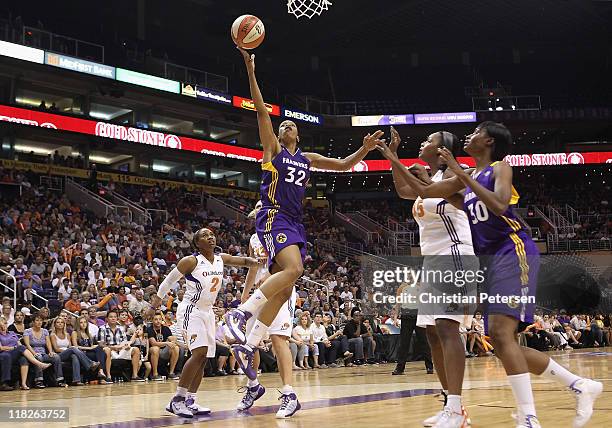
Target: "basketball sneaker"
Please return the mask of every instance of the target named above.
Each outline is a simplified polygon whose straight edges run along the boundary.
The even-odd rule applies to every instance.
[[[171,401],[166,408],[166,412],[167,411],[174,414],[180,417],[189,418],[193,418],[193,413],[187,407],[185,403],[185,397],[181,396],[174,396]]]
[[[432,428],[467,428],[468,426],[467,418],[465,412],[457,413],[453,411],[450,407],[446,406],[435,424]]]
[[[231,309],[225,316],[225,321],[228,329],[231,334],[236,341],[240,344],[246,344],[246,323],[248,319],[252,316],[249,312],[238,309]]]
[[[289,418],[295,414],[301,407],[299,402],[295,393],[291,393],[287,394],[282,394],[278,399],[282,401],[279,409],[276,414],[276,418],[282,419]]]
[[[255,380],[257,376],[257,371],[253,367],[254,354],[254,350],[248,345],[244,344],[245,345],[234,345],[231,347],[233,355],[246,376],[251,380]]]
[[[593,406],[595,401],[603,391],[603,384],[593,380],[584,378],[574,382],[569,388],[576,395],[576,415],[574,419],[573,426],[575,428],[580,428],[586,425],[593,413]]]
[[[541,426],[537,417],[533,415],[526,415],[524,419],[520,424],[515,427],[517,428],[541,428]]]
[[[426,427],[433,427],[438,421],[444,412],[444,410],[440,410],[437,414],[426,419],[422,422],[423,426]],[[471,419],[470,419],[464,406],[462,406],[462,412],[465,416],[467,423],[468,426],[472,425],[471,424]]]
[[[209,415],[212,411],[208,408],[202,407],[198,405],[193,397],[189,397],[185,400],[185,404],[188,409],[192,412],[193,416]]]
[[[252,387],[244,386],[239,388],[238,391],[240,393],[246,393],[236,407],[238,411],[244,411],[248,409],[253,406],[254,402],[262,396],[263,396],[265,392],[265,388],[260,384]]]

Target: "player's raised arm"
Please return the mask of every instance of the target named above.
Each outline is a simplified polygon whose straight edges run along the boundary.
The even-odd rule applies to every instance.
[[[225,265],[245,267],[252,268],[257,268],[260,266],[260,262],[255,258],[251,257],[247,257],[233,256],[226,253],[219,254],[220,255]]]
[[[178,262],[176,267],[172,269],[164,279],[160,285],[157,294],[157,296],[163,299],[171,288],[175,284],[184,276],[193,272],[197,265],[197,260],[195,256],[191,255],[183,258]]]
[[[238,48],[242,54],[247,69],[251,96],[256,107],[260,140],[264,151],[264,163],[269,161],[281,151],[281,147],[277,136],[274,131],[269,113],[267,109],[255,75],[255,55],[249,53],[242,48]]]
[[[424,182],[418,178],[411,172],[406,169],[397,156],[393,154],[387,145],[384,142],[376,147],[384,157],[391,161],[392,167],[396,167],[398,172],[409,186],[413,189],[416,194],[422,198],[429,198],[436,197],[445,199],[451,197],[464,188],[465,186],[456,176],[451,178],[441,180],[441,181],[429,184]],[[419,168],[415,166],[413,168]]]
[[[509,164],[503,161],[498,163],[494,166],[495,182],[495,187],[494,191],[488,190],[474,179],[471,175],[464,171],[447,149],[439,149],[440,157],[446,162],[448,166],[456,175],[455,177],[461,181],[465,186],[469,186],[478,197],[487,207],[490,211],[499,216],[503,214],[508,208],[512,195],[512,170]]]
[[[415,200],[418,196],[413,189],[405,179],[402,173],[406,169],[403,165],[400,169],[397,165],[392,163],[392,174],[395,188],[401,199]],[[397,151],[401,142],[401,137],[392,125],[391,130],[391,140],[389,147],[391,154],[398,158]],[[420,174],[421,171],[416,169],[412,171],[409,167],[410,172],[426,184],[430,184],[431,180],[425,170],[424,174]]]
[[[365,158],[365,156],[379,144],[385,141],[380,139],[384,134],[383,131],[378,130],[372,135],[368,134],[364,137],[362,146],[354,153],[342,159],[329,158],[316,153],[304,153],[304,156],[308,158],[312,167],[317,168],[335,171],[347,171]]]

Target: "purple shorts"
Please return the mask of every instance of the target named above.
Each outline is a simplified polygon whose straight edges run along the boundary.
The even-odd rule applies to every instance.
[[[534,242],[528,236],[515,235],[518,239],[509,241],[500,247],[494,255],[490,256],[487,266],[487,283],[486,292],[491,300],[485,301],[485,314],[503,314],[511,316],[522,322],[532,323],[535,309],[535,300],[540,260],[540,253]],[[501,301],[502,299],[510,297],[510,301]]]
[[[268,254],[268,269],[272,267],[276,255],[283,249],[291,245],[299,245],[302,261],[303,263],[305,259],[307,242],[305,229],[302,223],[285,214],[274,208],[263,208],[257,213],[256,220],[256,231],[259,239]]]

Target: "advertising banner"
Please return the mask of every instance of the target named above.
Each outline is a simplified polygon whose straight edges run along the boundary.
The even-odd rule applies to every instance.
[[[0,40],[0,55],[6,56],[26,61],[33,62],[40,64],[44,63],[45,56],[45,52],[43,50],[21,45],[15,44]]]
[[[431,124],[454,123],[461,123],[476,122],[477,120],[476,112],[461,112],[457,113],[442,113],[420,114],[414,114],[414,124]]]
[[[401,125],[414,124],[414,115],[410,114],[406,114],[402,115],[385,115],[363,116],[352,116],[351,121],[353,127],[374,126],[385,125]]]
[[[323,125],[323,119],[321,116],[311,113],[304,112],[287,107],[283,107],[282,112],[282,116],[288,119],[301,121],[316,125]]]
[[[181,86],[179,82],[159,77],[120,68],[116,68],[116,80],[137,85],[151,88],[173,93],[177,94],[181,94]]]
[[[224,93],[218,92],[202,87],[198,85],[196,88],[196,98],[227,105],[232,105],[232,96]]]
[[[80,59],[54,53],[46,52],[45,55],[45,64],[74,71],[88,74],[111,79],[115,79],[115,68],[110,66]]]
[[[253,100],[237,96],[233,96],[233,105],[238,108],[241,108],[247,110],[256,111],[256,109]],[[266,107],[270,115],[276,116],[280,116],[280,106],[266,103]]]

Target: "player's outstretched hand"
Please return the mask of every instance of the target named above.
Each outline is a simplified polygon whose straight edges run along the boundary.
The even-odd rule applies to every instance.
[[[427,170],[423,165],[416,163],[412,165],[407,169],[411,172],[411,173],[422,181],[427,182],[429,178],[429,175]]]
[[[441,160],[446,164],[448,168],[456,174],[462,173],[463,171],[462,167],[458,163],[452,154],[446,147],[438,149],[438,154]]]
[[[249,54],[246,50],[241,48],[237,46],[237,48],[241,53],[247,67],[247,70],[255,72],[255,55],[253,54]]]
[[[384,131],[378,130],[373,134],[369,134],[369,133],[364,137],[363,142],[363,146],[369,151],[370,151],[376,148],[381,142],[384,144],[384,140],[379,139],[384,135]]]
[[[382,141],[375,147],[387,160],[392,160],[397,157],[396,153],[395,153],[391,150],[389,146],[386,145],[384,141]]]
[[[389,148],[393,153],[397,153],[398,148],[401,143],[401,138],[399,134],[396,129],[392,126],[390,127],[391,139],[389,146]]]

